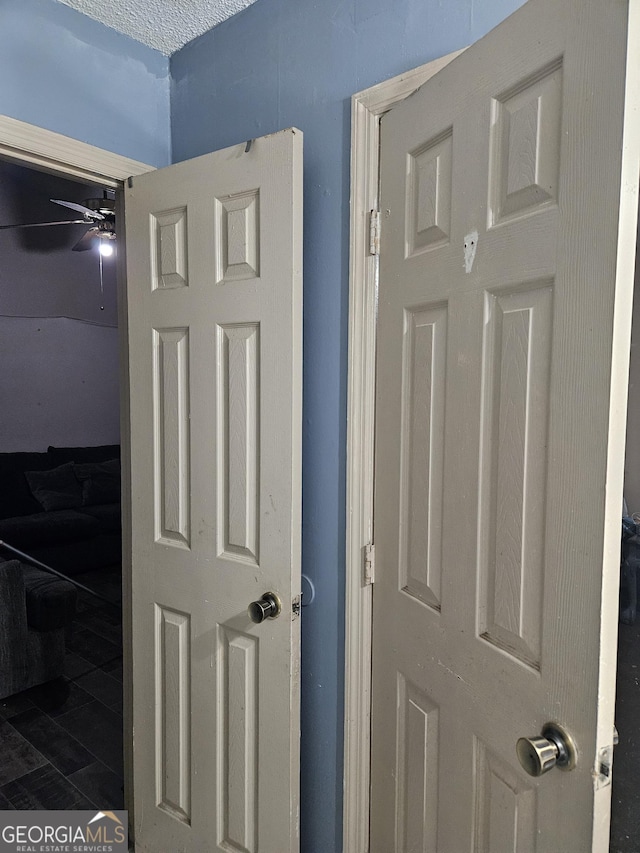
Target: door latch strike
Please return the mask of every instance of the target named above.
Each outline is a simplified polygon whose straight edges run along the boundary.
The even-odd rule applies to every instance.
[[[612,778],[613,750],[613,745],[609,745],[599,750],[596,761],[596,771],[594,775],[595,789],[597,790],[611,784]]]
[[[292,601],[292,618],[295,619],[300,616],[301,608],[301,596],[295,596]]]

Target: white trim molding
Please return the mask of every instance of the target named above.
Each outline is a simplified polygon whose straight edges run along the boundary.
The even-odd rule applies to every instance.
[[[68,176],[115,189],[128,177],[150,171],[155,168],[145,164],[46,129],[38,127],[4,115],[0,115],[0,157],[42,170]]]
[[[349,360],[347,416],[346,553],[345,704],[343,853],[369,853],[370,727],[371,703],[372,615],[373,587],[365,582],[364,567],[365,547],[373,541],[375,378],[378,258],[370,253],[370,212],[378,209],[379,126],[382,115],[413,92],[463,51],[458,51],[356,94],[352,98],[350,252]]]

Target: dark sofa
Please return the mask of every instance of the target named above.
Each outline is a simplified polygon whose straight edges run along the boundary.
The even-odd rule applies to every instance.
[[[104,445],[96,447],[50,447],[46,453],[0,453],[0,539],[68,575],[72,575],[121,563],[121,513],[119,497],[119,445]],[[0,548],[0,559],[11,560],[11,553]],[[117,470],[117,489],[114,484]]]
[[[70,628],[75,612],[77,593],[73,585],[50,574],[16,560],[0,561],[0,681],[0,699],[61,676],[64,670],[65,650],[65,634]]]

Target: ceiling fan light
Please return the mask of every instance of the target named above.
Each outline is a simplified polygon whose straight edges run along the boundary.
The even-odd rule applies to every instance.
[[[100,254],[104,257],[108,257],[113,255],[114,249],[110,241],[102,240],[101,238],[99,245],[99,250]]]

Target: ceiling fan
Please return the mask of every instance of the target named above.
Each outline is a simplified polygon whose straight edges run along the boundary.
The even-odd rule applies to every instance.
[[[115,198],[108,198],[106,190],[103,198],[90,198],[85,200],[83,204],[56,199],[50,199],[51,202],[58,204],[82,214],[83,218],[79,219],[8,225],[0,225],[0,230],[19,228],[45,227],[72,224],[85,224],[91,226],[73,247],[72,251],[85,251],[90,249],[97,243],[100,249],[101,254],[110,255],[113,251],[112,241],[116,240],[115,221]]]

